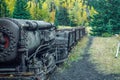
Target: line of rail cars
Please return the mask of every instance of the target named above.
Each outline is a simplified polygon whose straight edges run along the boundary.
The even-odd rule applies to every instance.
[[[85,34],[85,28],[79,28],[65,29],[57,30],[55,26],[53,24],[42,21],[32,20],[15,19],[7,18],[1,18],[0,21],[0,80],[46,80],[46,75],[47,75],[55,69],[57,63],[63,62],[68,57],[69,53],[69,52],[72,48]]]
[[[53,46],[54,50],[57,50],[55,52],[57,53],[55,57],[56,57],[55,60],[56,58],[56,63],[58,63],[62,62],[67,59],[68,56],[70,51],[71,51],[71,50],[77,43],[85,34],[85,28],[81,27],[76,27],[78,28],[64,29],[56,30],[55,44],[53,45],[54,47]]]

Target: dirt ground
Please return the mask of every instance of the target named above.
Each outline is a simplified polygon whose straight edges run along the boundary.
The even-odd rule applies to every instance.
[[[95,70],[95,65],[90,62],[89,59],[90,56],[89,51],[91,45],[94,38],[95,37],[89,37],[89,42],[88,40],[87,46],[84,50],[84,52],[83,59],[76,62],[73,62],[70,67],[69,67],[61,73],[62,72],[58,72],[57,70],[51,75],[50,80],[120,80],[120,74],[112,74],[106,75],[101,73],[97,73],[99,72]]]

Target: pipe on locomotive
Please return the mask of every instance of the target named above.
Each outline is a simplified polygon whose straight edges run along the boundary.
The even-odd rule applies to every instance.
[[[17,19],[5,18],[1,18],[0,21],[0,63],[7,62],[11,61],[19,57],[19,55],[20,55],[18,50],[24,49],[24,48],[28,50],[29,54],[27,55],[29,55],[34,52],[41,43],[41,39],[40,41],[41,37],[41,36],[39,35],[43,33],[39,32],[39,30],[49,29],[53,28],[54,30],[55,26],[53,24],[42,21],[32,20],[27,20]]]

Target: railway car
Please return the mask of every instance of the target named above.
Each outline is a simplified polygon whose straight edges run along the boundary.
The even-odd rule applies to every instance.
[[[80,26],[72,28],[75,29],[75,36],[76,36],[75,40],[76,44],[82,37],[86,35],[85,31],[85,27],[81,27]]]
[[[56,30],[56,35],[54,47],[53,47],[56,53],[55,60],[56,58],[55,62],[56,60],[56,63],[60,63],[65,61],[68,57],[69,53],[74,46],[75,46],[80,39],[81,37],[82,39],[82,36],[86,35],[84,34],[83,33],[85,29],[80,27],[76,28],[77,27],[73,27],[75,28],[65,29]]]
[[[55,58],[56,62],[56,63],[60,63],[67,59],[67,58],[69,54],[68,55],[69,51],[69,47],[71,47],[69,45],[71,37],[70,38],[71,32],[61,30],[57,30],[56,32],[55,43],[53,49],[55,50],[56,54]]]

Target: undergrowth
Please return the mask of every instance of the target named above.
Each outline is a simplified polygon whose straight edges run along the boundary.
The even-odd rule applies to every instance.
[[[120,52],[118,58],[115,58],[116,51],[117,47],[118,41],[115,36],[113,37],[105,37],[107,38],[103,37],[105,38],[101,37],[95,37],[93,41],[93,43],[90,49],[90,56],[91,54],[90,59],[90,61],[96,65],[96,70],[100,72],[100,73],[109,74],[116,74],[120,73]]]
[[[58,69],[61,73],[62,72],[67,68],[70,67],[72,62],[77,62],[77,61],[82,59],[82,54],[83,56],[84,49],[87,45],[88,39],[88,37],[83,37],[71,51],[69,54],[69,56],[67,60],[60,66],[62,67],[58,67]]]

